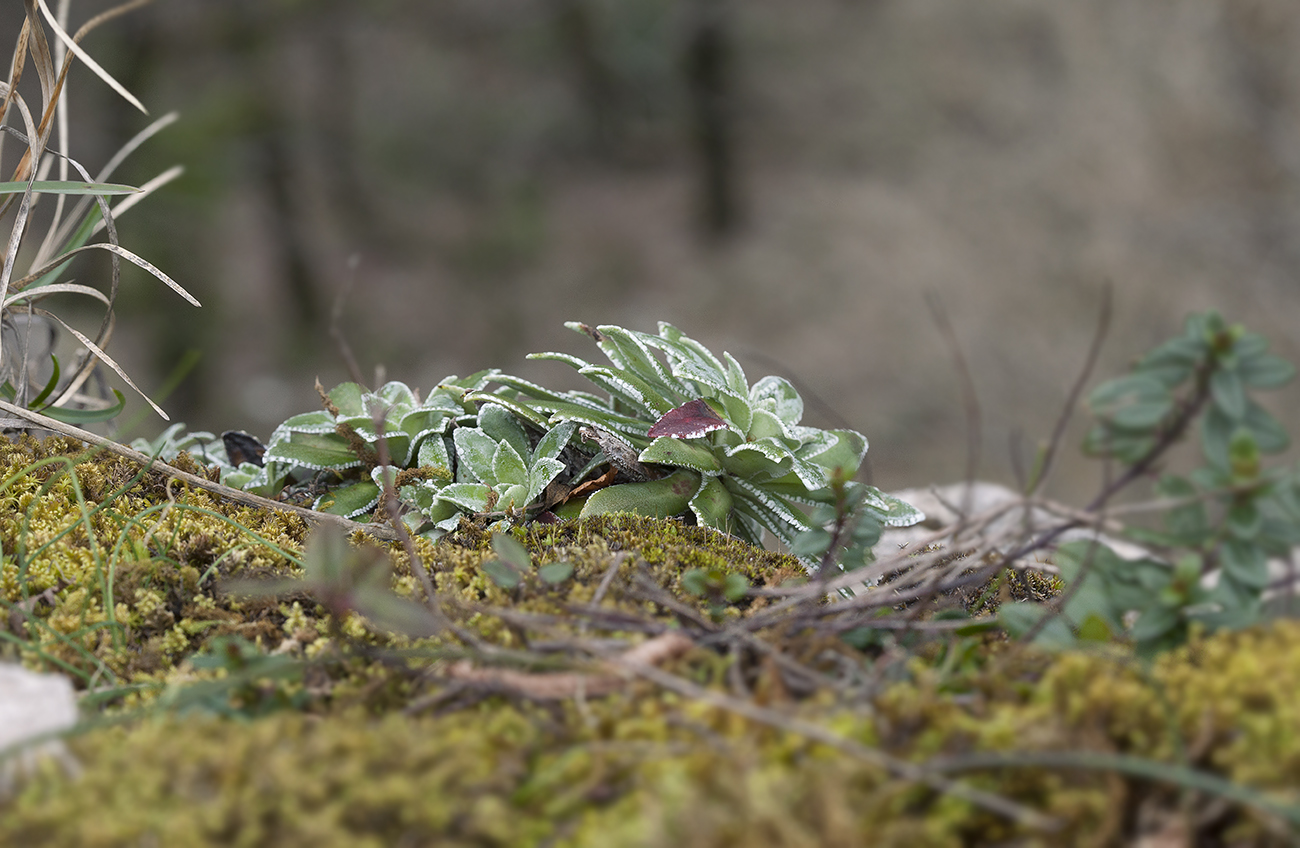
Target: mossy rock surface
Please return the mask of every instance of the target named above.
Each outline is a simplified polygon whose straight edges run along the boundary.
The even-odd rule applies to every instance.
[[[468,686],[448,673],[462,645],[446,636],[421,640],[375,633],[355,616],[337,623],[308,595],[248,600],[224,591],[225,578],[294,575],[307,528],[296,518],[236,508],[164,481],[103,455],[76,465],[80,499],[60,457],[80,455],[80,445],[51,439],[0,445],[8,508],[0,520],[10,631],[29,640],[21,659],[35,667],[61,664],[83,673],[80,686],[122,686],[108,713],[165,700],[189,681],[222,677],[186,662],[218,636],[238,635],[302,663],[302,675],[229,692],[237,719],[153,709],[147,718],[87,731],[69,742],[83,769],[75,780],[51,765],[0,806],[0,844],[54,846],[225,845],[270,846],[576,845],[580,846],[1127,845],[1145,833],[1173,834],[1184,824],[1227,845],[1290,845],[1286,825],[1275,816],[1116,771],[1019,766],[972,771],[963,779],[1059,820],[1064,830],[1044,835],[781,726],[629,677],[606,697],[528,698],[517,689]],[[1300,804],[1300,623],[1284,621],[1250,631],[1201,636],[1146,668],[1120,653],[1048,655],[992,640],[956,672],[924,654],[891,669],[892,682],[870,679],[888,655],[862,653],[835,638],[774,628],[757,634],[786,657],[831,678],[849,665],[860,670],[864,685],[791,688],[778,660],[760,651],[725,653],[706,636],[771,604],[763,596],[720,608],[682,589],[680,575],[693,567],[743,574],[754,586],[774,586],[803,577],[798,561],[677,522],[614,516],[518,530],[536,565],[561,558],[575,564],[570,580],[503,589],[480,566],[491,554],[490,533],[468,524],[436,544],[416,543],[452,621],[513,662],[530,649],[539,660],[522,674],[555,675],[538,646],[594,635],[629,646],[669,631],[695,632],[694,646],[660,667],[693,686],[827,729],[848,740],[910,762],[1009,751],[1121,754],[1190,767],[1248,786],[1278,804]],[[395,591],[417,597],[419,583],[399,545],[390,547]],[[604,618],[582,617],[598,597]]]

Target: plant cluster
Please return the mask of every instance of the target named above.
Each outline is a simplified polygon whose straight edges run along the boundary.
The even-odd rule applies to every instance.
[[[1100,383],[1087,398],[1095,422],[1085,439],[1085,451],[1124,469],[1088,507],[1099,516],[1115,493],[1139,479],[1154,482],[1163,528],[1126,527],[1126,534],[1152,554],[1125,560],[1104,543],[1077,541],[1060,546],[1054,558],[1067,587],[1059,599],[1044,603],[1027,601],[1003,606],[999,617],[1009,631],[1058,648],[1122,638],[1132,640],[1141,655],[1149,655],[1185,642],[1194,624],[1209,628],[1240,628],[1259,622],[1264,617],[1270,558],[1288,558],[1300,539],[1300,468],[1264,468],[1261,455],[1282,453],[1290,442],[1282,425],[1251,396],[1252,390],[1277,389],[1293,378],[1295,368],[1269,351],[1266,339],[1211,312],[1188,316],[1183,333],[1150,351],[1124,376]],[[1168,450],[1190,432],[1199,418],[1200,451],[1204,464],[1184,475],[1163,468]]]
[[[374,511],[387,478],[400,495],[409,529],[433,539],[455,528],[463,518],[503,522],[628,512],[655,517],[679,516],[759,545],[765,531],[788,544],[816,525],[800,505],[834,505],[849,497],[873,526],[907,526],[922,518],[915,508],[853,479],[868,447],[865,437],[850,429],[826,430],[802,425],[803,403],[793,384],[771,375],[750,385],[739,363],[727,353],[719,358],[666,322],[656,336],[608,325],[595,328],[572,322],[567,326],[594,340],[612,364],[603,367],[560,352],[533,357],[563,361],[605,392],[554,391],[496,370],[443,380],[422,399],[403,383],[391,382],[374,392],[348,382],[322,395],[324,409],[294,416],[275,429],[260,462],[223,463],[223,482],[272,496],[313,476],[327,476],[313,507],[350,518]],[[139,449],[169,457],[190,446],[209,460],[221,454],[210,434],[185,435],[176,427],[154,442],[138,442]]]

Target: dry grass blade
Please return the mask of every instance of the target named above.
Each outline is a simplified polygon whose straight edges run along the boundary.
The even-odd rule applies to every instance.
[[[91,250],[105,250],[123,258],[145,270],[196,307],[201,307],[201,303],[165,273],[151,263],[117,244],[108,242],[100,242],[72,249],[25,277],[23,281],[34,281],[63,263],[76,254]]]
[[[8,309],[17,304],[27,302],[35,303],[47,296],[61,293],[78,294],[87,296],[99,300],[106,305],[110,303],[107,295],[99,290],[92,287],[73,283],[55,283],[35,289],[19,291],[10,296],[0,306],[4,309]]]
[[[180,177],[184,172],[183,166],[174,166],[141,185],[138,192],[124,198],[113,208],[112,212],[115,219],[146,198],[158,189]],[[106,226],[101,220],[91,231],[92,235],[97,233]]]
[[[144,5],[144,2],[129,3],[101,15],[80,30],[76,39],[67,33],[59,24],[56,18],[50,11],[44,0],[35,0],[51,28],[63,43],[94,73],[124,99],[144,114],[149,113],[141,102],[96,62],[77,42],[89,29],[126,11]],[[39,43],[44,44],[44,38],[42,34],[39,38]],[[30,9],[33,0],[26,0]],[[48,45],[44,46],[48,56]]]
[[[171,112],[156,120],[121,147],[95,177],[95,182],[106,182],[125,159],[151,137],[180,118],[178,112]],[[56,245],[66,244],[77,228],[93,198],[88,196],[80,200],[49,242],[50,246],[44,245],[32,264],[42,264],[47,262]],[[184,171],[180,166],[176,166],[140,186],[139,193],[121,201],[113,209],[114,217],[119,216],[158,188],[179,176]],[[101,220],[91,232],[92,236],[105,227]]]
[[[138,388],[122,368],[97,345],[86,336],[69,325],[58,316],[47,311],[41,311],[45,315],[53,319],[78,340],[93,356],[79,372],[78,379],[74,379],[52,404],[57,407],[66,402],[79,387],[92,368],[94,359],[101,361],[112,369],[127,385],[144,399],[157,414],[165,420],[170,420],[166,414],[151,398]]]

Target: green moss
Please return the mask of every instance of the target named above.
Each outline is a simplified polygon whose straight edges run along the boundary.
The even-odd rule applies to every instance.
[[[1019,767],[972,772],[963,779],[1059,819],[1066,829],[1050,838],[805,738],[635,681],[612,696],[538,704],[489,692],[444,688],[439,653],[451,643],[376,634],[353,614],[338,629],[359,646],[409,648],[403,656],[337,652],[326,611],[307,595],[233,599],[219,587],[224,576],[292,576],[306,528],[295,519],[230,506],[145,475],[111,457],[95,457],[70,468],[58,458],[79,456],[73,442],[25,440],[0,444],[0,498],[14,499],[0,518],[10,622],[27,641],[22,656],[32,666],[59,662],[118,683],[212,679],[220,672],[197,673],[184,661],[219,635],[236,634],[303,660],[301,680],[255,682],[231,697],[257,699],[271,686],[307,699],[309,714],[285,711],[247,722],[176,716],[88,732],[70,742],[85,771],[77,781],[53,771],[30,780],[0,810],[0,844],[56,846],[217,845],[371,845],[760,846],[1120,845],[1135,840],[1139,821],[1177,819],[1187,799],[1168,785],[1109,772]],[[897,681],[847,702],[830,689],[791,695],[775,665],[753,658],[738,670],[757,701],[909,761],[1006,751],[1118,753],[1190,766],[1257,789],[1279,803],[1300,804],[1300,622],[1284,621],[1256,630],[1203,636],[1145,668],[1120,655],[1042,654],[1009,644],[983,643],[979,660],[952,671],[917,653]],[[443,593],[447,615],[485,639],[510,648],[576,631],[573,607],[588,604],[617,561],[601,605],[613,618],[601,635],[643,639],[640,628],[618,634],[619,620],[670,626],[708,613],[706,601],[681,590],[680,575],[693,567],[739,573],[759,587],[804,577],[798,561],[681,523],[616,515],[516,530],[536,565],[562,559],[574,563],[574,576],[555,587],[534,580],[508,591],[487,579],[480,565],[492,555],[489,532],[468,524],[436,544],[417,540],[416,551]],[[762,636],[811,668],[871,667],[871,660],[828,635],[772,631]],[[1235,845],[1285,845],[1277,823],[1244,807],[1225,806],[1211,825],[1216,837]],[[732,692],[740,658],[698,646],[666,669],[712,690]],[[418,582],[400,546],[392,545],[395,590],[417,596]],[[763,607],[760,597],[729,608],[733,620]]]
[[[1062,819],[1066,830],[1049,838],[1037,836],[955,798],[893,779],[879,769],[805,739],[637,683],[615,697],[547,707],[496,700],[437,716],[368,715],[354,710],[317,718],[286,712],[251,723],[196,719],[159,721],[90,733],[72,741],[86,771],[76,782],[51,774],[28,783],[0,820],[0,841],[44,846],[209,845],[333,845],[832,846],[872,845],[1128,844],[1136,816],[1177,816],[1180,797],[1168,787],[1100,772],[1013,768],[980,773],[974,783]],[[1300,716],[1289,704],[1300,685],[1300,622],[1282,622],[1256,631],[1196,638],[1187,649],[1162,658],[1145,674],[1116,658],[1070,654],[1052,660],[1032,651],[1010,650],[982,678],[975,698],[942,696],[925,678],[891,687],[864,708],[809,702],[794,713],[906,758],[1005,750],[1112,751],[1168,761],[1185,745],[1194,765],[1249,784],[1280,801],[1300,802]],[[1222,827],[1238,845],[1285,845],[1263,817],[1228,809]]]

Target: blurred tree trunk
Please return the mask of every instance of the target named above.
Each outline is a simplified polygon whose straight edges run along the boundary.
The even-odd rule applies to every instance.
[[[553,0],[553,20],[562,54],[568,57],[572,64],[576,87],[588,120],[588,135],[594,151],[602,157],[615,157],[618,152],[619,133],[617,111],[617,91],[613,73],[601,54],[599,37],[592,10],[584,0]]]
[[[741,221],[737,190],[737,171],[733,92],[734,58],[727,0],[691,0],[684,54],[684,66],[689,102],[691,130],[698,171],[699,210],[700,224],[706,237],[717,240],[733,234]]]
[[[301,218],[295,203],[295,152],[292,148],[293,131],[287,106],[281,99],[287,86],[282,76],[288,69],[274,67],[273,63],[278,54],[273,40],[283,33],[284,19],[259,2],[229,4],[223,34],[223,51],[234,58],[233,66],[248,74],[244,91],[248,99],[246,135],[252,147],[253,180],[264,192],[270,207],[270,242],[278,250],[279,275],[288,289],[293,312],[290,316],[298,335],[317,333],[322,329],[323,311],[309,258],[310,249],[297,223]]]

